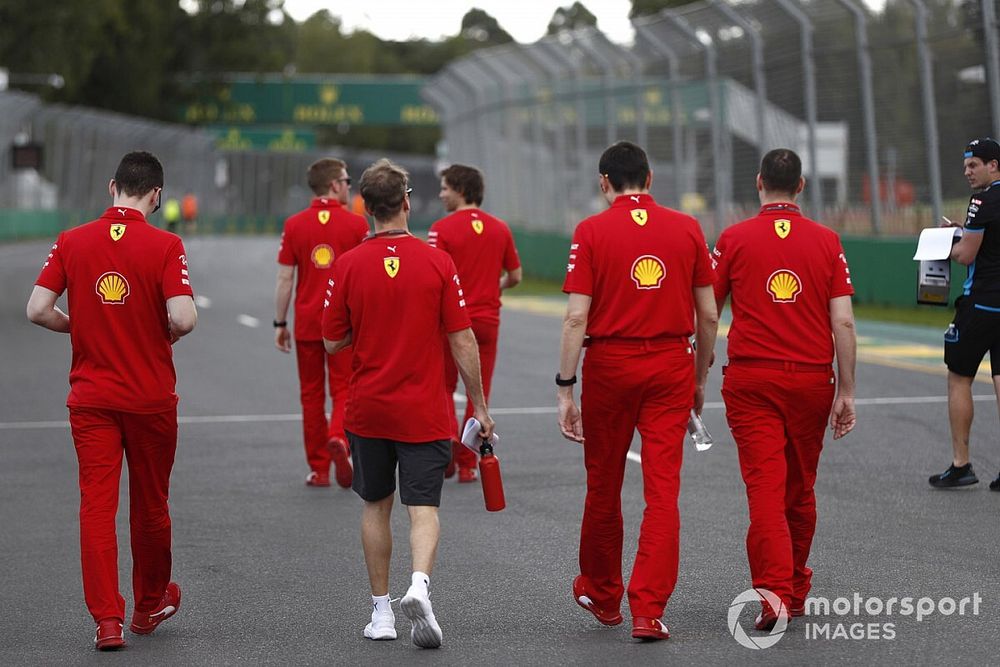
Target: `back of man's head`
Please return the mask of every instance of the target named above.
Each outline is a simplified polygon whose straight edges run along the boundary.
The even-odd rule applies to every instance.
[[[331,158],[323,158],[313,163],[308,169],[307,174],[308,184],[313,193],[319,196],[327,195],[332,181],[342,178],[346,170],[346,163],[342,160]]]
[[[133,197],[139,197],[145,195],[155,188],[162,188],[164,183],[163,167],[158,159],[150,153],[145,151],[136,151],[126,154],[121,160],[114,175],[115,185],[118,193]]]
[[[646,189],[650,169],[647,155],[641,147],[629,141],[619,141],[605,150],[599,161],[599,173],[607,178],[612,188],[617,192],[622,192],[628,189]]]
[[[760,176],[763,188],[767,192],[793,195],[797,194],[802,173],[802,167],[800,158],[795,152],[789,149],[780,148],[769,151],[762,159],[760,170]]]
[[[484,195],[484,181],[482,173],[477,168],[459,164],[454,164],[441,171],[440,175],[451,189],[461,195],[467,204],[472,204],[476,206],[481,206]]]
[[[361,178],[359,189],[367,210],[379,221],[385,221],[397,216],[402,209],[408,185],[408,173],[401,167],[384,158],[379,160],[366,169]]]

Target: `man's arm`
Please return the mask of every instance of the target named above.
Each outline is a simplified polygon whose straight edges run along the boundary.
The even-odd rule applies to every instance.
[[[481,425],[481,437],[488,439],[492,437],[494,429],[494,423],[488,412],[482,384],[478,346],[471,328],[467,328],[447,334],[451,352],[464,384],[474,411],[474,415]]]
[[[510,289],[518,285],[523,280],[523,271],[521,266],[506,273],[500,280],[500,289],[503,290]]]
[[[716,340],[719,320],[719,313],[713,285],[694,287],[696,319],[696,331],[695,335],[696,349],[695,357],[696,385],[694,410],[700,415],[704,404],[705,388],[710,367],[714,359],[714,348]]]
[[[323,341],[326,352],[331,355],[352,344],[352,332],[349,330],[345,337],[342,339],[334,341],[324,338]]]
[[[562,329],[559,374],[561,378],[568,379],[575,376],[586,332],[592,296],[570,292]],[[562,433],[566,438],[580,443],[584,443],[582,416],[575,402],[572,385],[565,387],[558,387],[557,392],[559,415],[559,425]]]
[[[70,317],[55,305],[60,295],[42,286],[35,285],[29,299],[26,309],[27,318],[33,323],[59,333],[70,333]]]
[[[837,394],[831,412],[830,423],[834,439],[839,439],[851,431],[857,422],[854,403],[855,393],[856,335],[851,296],[840,296],[830,300],[829,309],[834,339],[838,372]]]
[[[984,234],[983,230],[972,230],[966,229],[958,241],[952,246],[950,258],[961,264],[968,266],[974,262],[983,241]]]
[[[171,342],[175,342],[180,338],[190,333],[195,327],[198,319],[196,307],[193,298],[188,295],[180,295],[168,298],[166,302]]]
[[[287,321],[287,315],[292,295],[295,266],[279,264],[275,292],[275,322]],[[275,345],[279,350],[287,353],[291,351],[291,336],[287,327],[275,327]]]

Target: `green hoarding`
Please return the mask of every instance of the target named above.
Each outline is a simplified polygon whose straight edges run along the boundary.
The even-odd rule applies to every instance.
[[[316,134],[313,130],[292,128],[277,128],[246,126],[210,126],[205,129],[215,134],[217,148],[230,151],[257,150],[265,150],[289,152],[298,152],[308,150],[316,147]]]
[[[214,93],[180,109],[180,121],[193,124],[258,125],[290,125],[435,126],[440,121],[433,109],[422,100],[420,92],[425,80],[420,77],[337,77],[303,78],[263,77],[230,80],[213,87]]]

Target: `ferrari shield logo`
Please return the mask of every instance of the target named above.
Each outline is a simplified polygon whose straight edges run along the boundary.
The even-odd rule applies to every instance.
[[[109,230],[111,239],[116,242],[122,238],[126,230],[126,225],[117,223],[111,225]]]
[[[322,210],[318,212],[318,219],[321,224],[326,225],[330,218],[330,212],[327,210]]]
[[[473,219],[471,222],[472,227],[476,234],[482,234],[484,229],[484,225],[482,221],[478,219]]]
[[[779,219],[774,221],[774,228],[775,232],[779,238],[784,239],[788,236],[791,230],[791,222],[787,219]]]
[[[634,209],[629,212],[634,222],[640,226],[644,226],[648,220],[648,215],[646,209]]]
[[[385,257],[383,261],[384,263],[384,269],[390,278],[394,278],[397,274],[399,270],[400,261],[399,257]]]

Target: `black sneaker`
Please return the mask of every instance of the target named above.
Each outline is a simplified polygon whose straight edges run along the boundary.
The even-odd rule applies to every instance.
[[[939,488],[948,488],[966,486],[978,483],[978,480],[969,462],[963,466],[957,467],[953,464],[943,473],[931,476],[928,481],[932,487]],[[998,482],[998,490],[1000,490],[1000,482]]]
[[[998,474],[997,478],[990,483],[989,488],[992,491],[1000,491],[1000,474]]]

